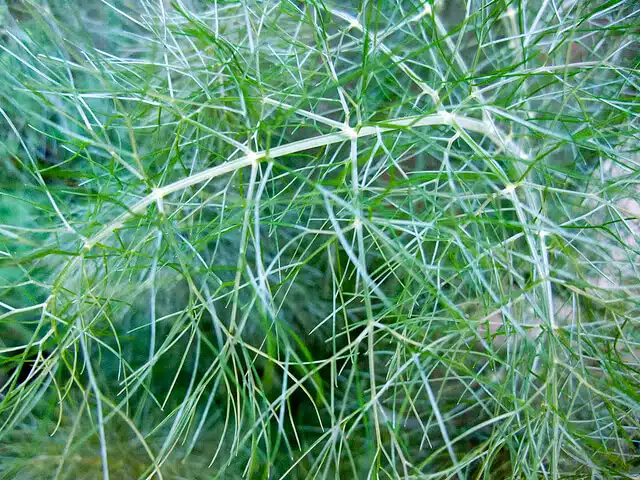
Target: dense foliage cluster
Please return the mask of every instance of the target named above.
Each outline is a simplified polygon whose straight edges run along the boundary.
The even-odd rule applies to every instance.
[[[6,0],[0,7],[0,474],[5,478],[302,478],[628,478],[638,473],[640,410],[640,210],[639,59],[640,5],[633,1],[545,0],[366,1],[274,0],[95,0],[75,3],[61,0]]]

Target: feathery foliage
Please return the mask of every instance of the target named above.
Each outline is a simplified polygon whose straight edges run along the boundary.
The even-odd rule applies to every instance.
[[[0,471],[3,478],[552,478],[627,478],[638,474],[640,407],[640,313],[639,60],[640,5],[632,1],[545,0],[363,1],[94,0],[75,4],[61,0],[7,0],[0,8],[0,365]]]

